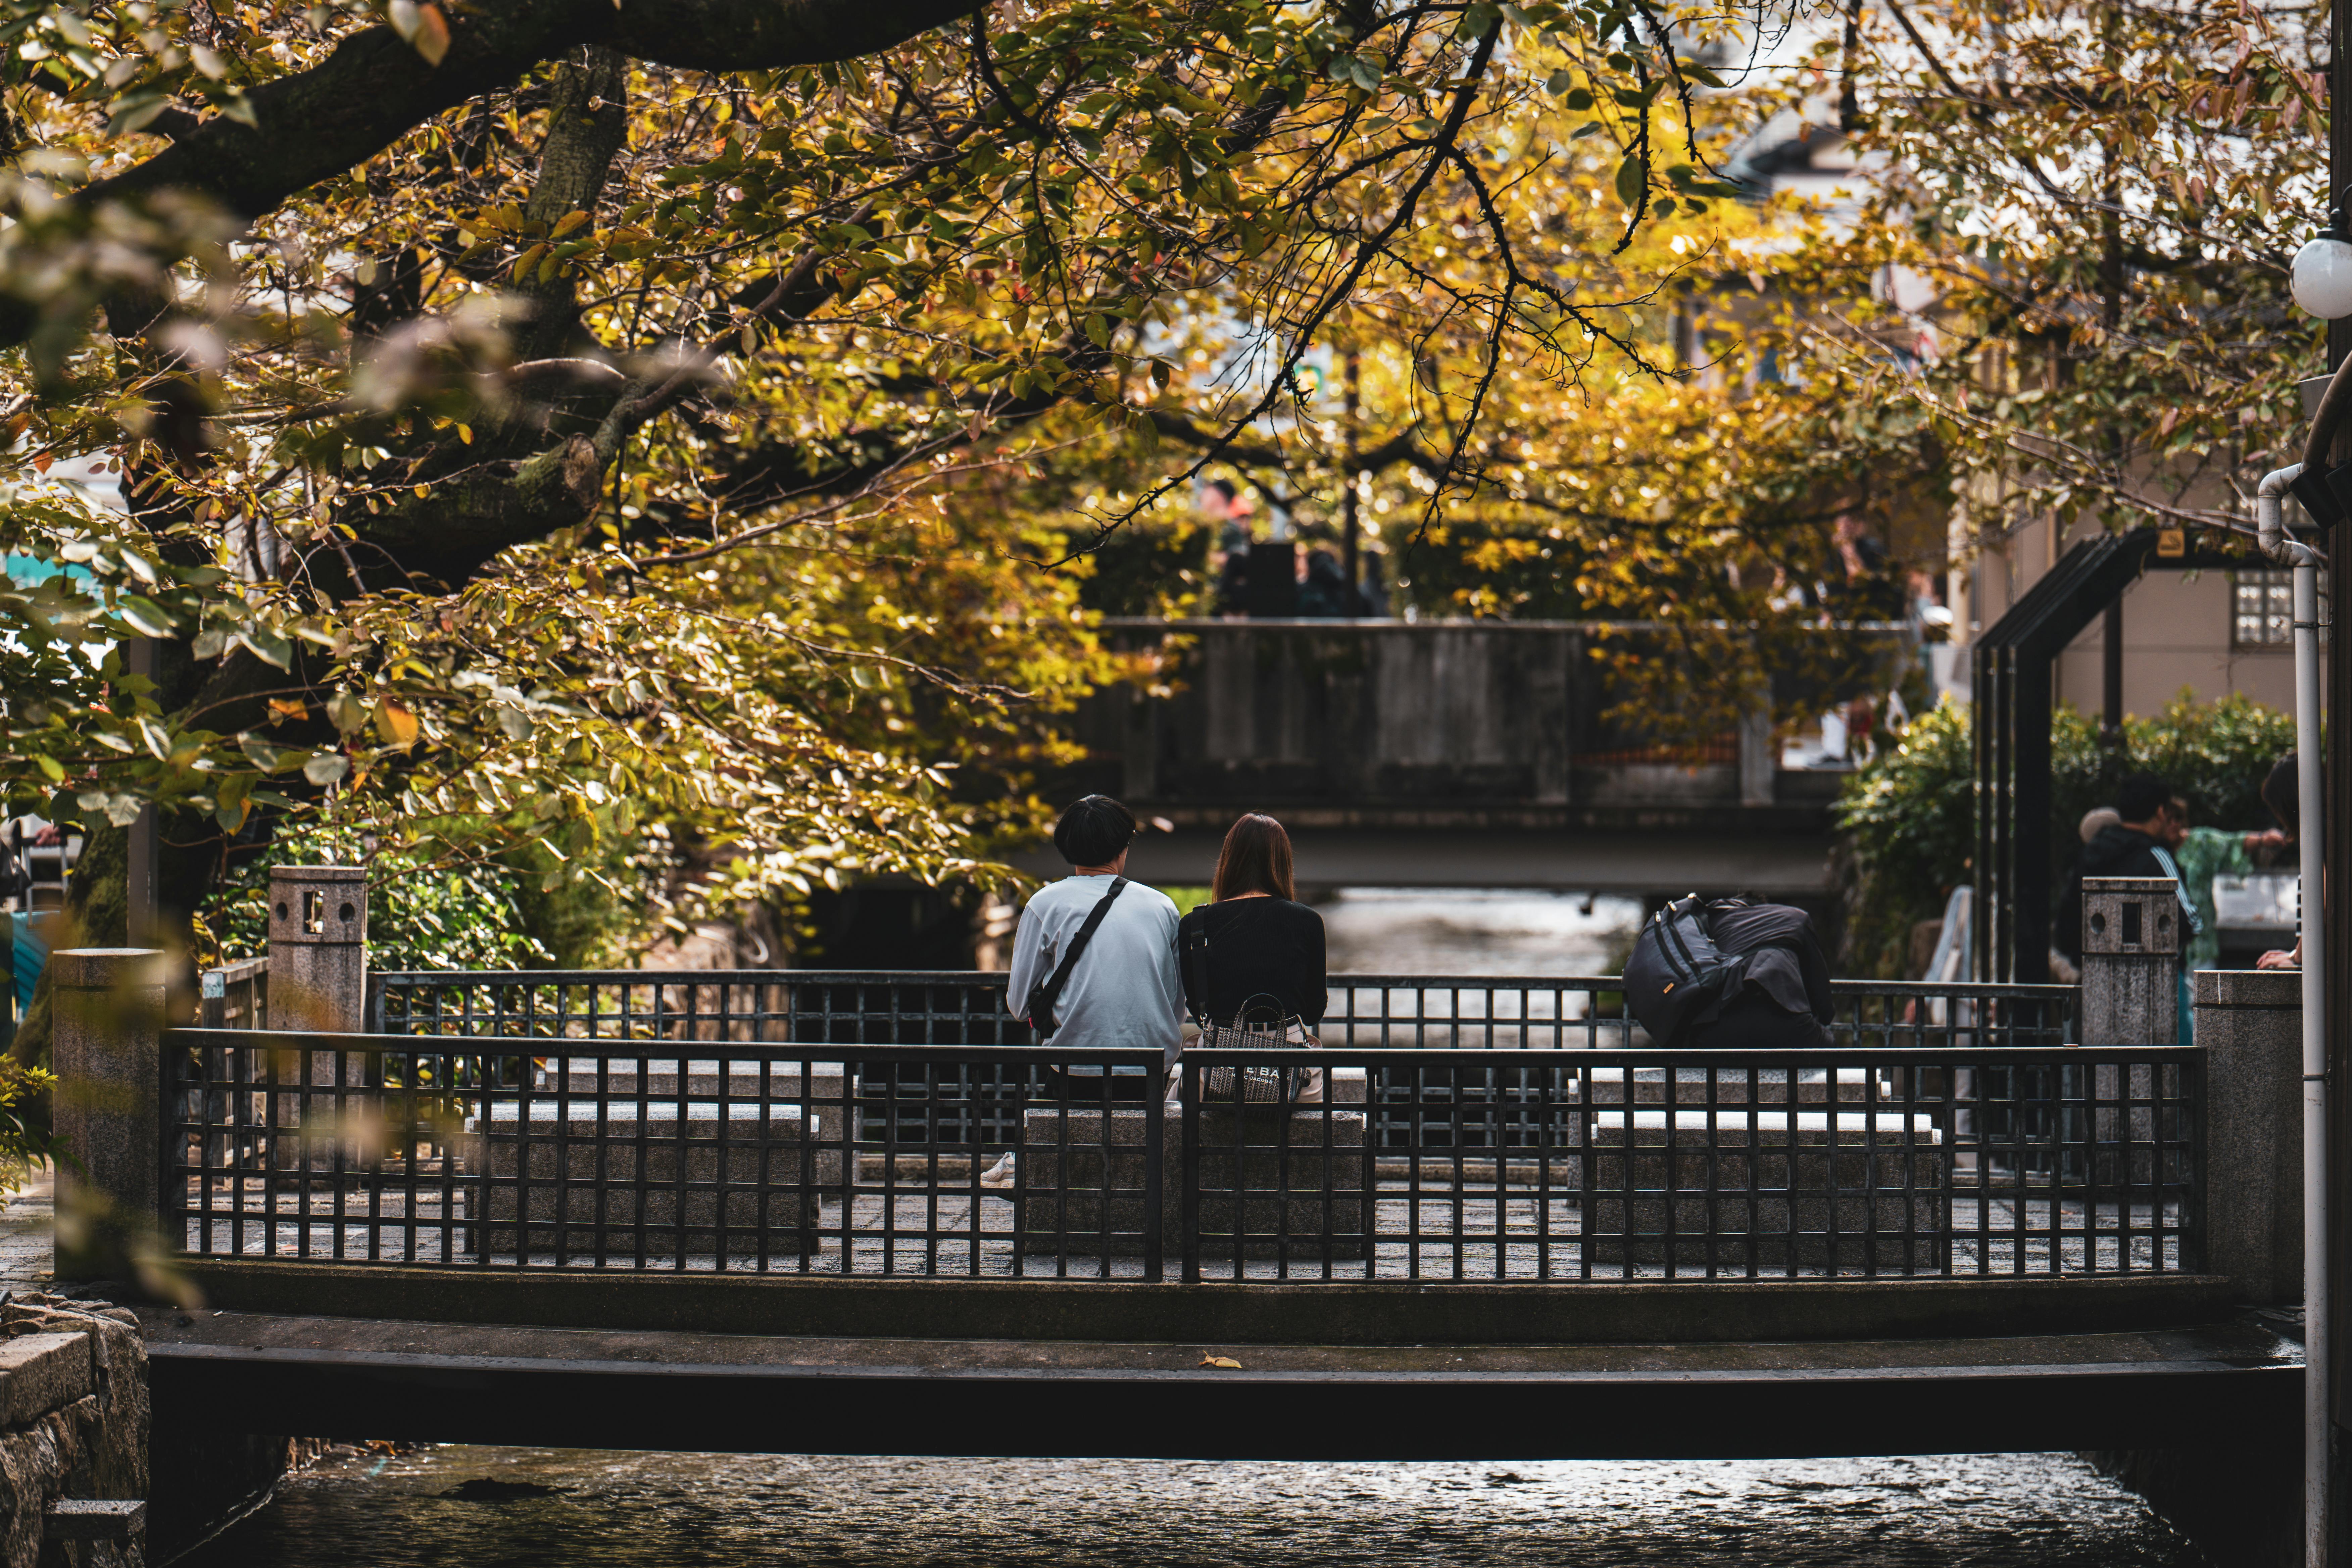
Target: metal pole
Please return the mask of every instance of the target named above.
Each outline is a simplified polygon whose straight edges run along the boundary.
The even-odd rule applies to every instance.
[[[2302,970],[2303,1046],[2302,1065],[2305,1182],[2304,1226],[2305,1350],[2305,1527],[2306,1568],[2326,1568],[2330,1443],[2328,1222],[2328,1131],[2326,972],[2318,939],[2324,899],[2323,814],[2305,806],[2299,810],[2298,838],[2304,950]],[[2321,729],[2316,560],[2300,551],[2293,574],[2299,802],[2321,799]]]
[[[2329,859],[2336,890],[2352,886],[2352,861],[2339,846],[2352,846],[2352,835],[2342,830],[2352,806],[2352,727],[2340,710],[2324,727],[2327,751],[2325,773],[2314,765],[2320,747],[2305,738],[2298,773],[2301,837],[2317,844],[2324,821],[2338,825],[2331,842],[2302,855],[2305,927],[2319,939],[2305,938],[2302,962],[2307,977],[2317,972],[2317,1000],[2326,1009],[2326,1042],[2344,1041],[2352,1023],[2341,1011],[2351,991],[2352,946],[2345,920],[2326,918]],[[2306,1488],[2319,1491],[2306,1505],[2306,1563],[2313,1568],[2326,1563],[2332,1531],[2326,1490],[2333,1475],[2332,1443],[2336,1398],[2331,1366],[2306,1368],[2306,1410],[2317,1422],[2318,1454],[2306,1457]],[[2329,195],[2338,195],[2352,179],[2352,7],[2338,4],[2330,8]],[[2322,652],[2330,661],[2326,693],[2341,697],[2352,681],[2352,647],[2338,634]],[[2352,355],[2352,318],[2328,323],[2326,364],[2331,374]],[[2306,1339],[2326,1341],[2343,1327],[2323,1317],[2324,1304],[2305,1301]],[[2345,1087],[2340,1074],[2336,1084],[2305,1085],[2305,1093],[2321,1098],[2324,1123],[2333,1123]],[[2349,574],[2340,568],[2330,574],[2336,626],[2346,625]],[[2327,530],[2326,551],[2339,563],[2352,542],[2352,529],[2340,524]],[[2322,1173],[2326,1185],[2346,1179],[2341,1153],[2331,1152]],[[2306,1229],[2306,1275],[2330,1284],[2324,1270],[2315,1276]],[[2326,456],[2332,461],[2343,460],[2342,438]],[[2321,775],[2332,793],[2324,796],[2315,779]],[[2322,1242],[2331,1247],[2336,1238],[2322,1230]],[[2298,597],[2295,618],[2307,618]],[[2333,1251],[2318,1254],[2332,1268]],[[2306,989],[2305,1006],[2312,1005],[2315,993]]]
[[[2105,612],[2103,644],[2104,707],[2103,739],[2110,743],[2120,743],[2124,719],[2124,686],[2123,610],[2120,596]]]
[[[2303,1517],[2305,1568],[2325,1568],[2329,1557],[2328,1498],[2332,1470],[2332,1345],[2329,1202],[2330,1167],[2327,998],[2341,987],[2328,984],[2328,971],[2340,960],[2342,922],[2326,921],[2326,820],[2335,802],[2321,810],[2323,729],[2317,581],[2321,559],[2310,547],[2288,536],[2284,526],[2284,498],[2305,467],[2299,463],[2264,475],[2257,488],[2257,534],[2264,552],[2292,566],[2297,757],[2302,1040],[2304,1280],[2305,1332]]]

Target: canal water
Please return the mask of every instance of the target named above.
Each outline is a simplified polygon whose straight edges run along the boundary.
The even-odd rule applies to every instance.
[[[1265,1568],[1619,1568],[1629,1563],[1717,1568],[2196,1568],[2203,1560],[2130,1495],[2066,1454],[1702,1463],[1334,1464],[717,1456],[445,1447],[331,1463],[289,1479],[260,1512],[183,1563],[184,1568],[696,1568],[744,1564],[838,1564],[874,1568],[961,1564],[1053,1568],[1104,1563]],[[1348,889],[1322,902],[1331,971],[1536,975],[1612,973],[1641,915],[1632,900],[1517,892]],[[1076,1413],[1074,1420],[1150,1422],[1149,1410]],[[907,1447],[953,1447],[952,1435],[908,1431]],[[780,1447],[809,1415],[778,1410]]]
[[[1622,897],[1517,890],[1402,889],[1346,889],[1316,906],[1327,927],[1327,969],[1333,973],[1402,973],[1433,975],[1554,976],[1616,973],[1642,919],[1640,900]]]
[[[263,1510],[186,1560],[182,1568],[702,1568],[795,1564],[1066,1568],[1102,1563],[1264,1568],[1622,1568],[1622,1564],[1809,1568],[2195,1568],[2204,1560],[2126,1493],[2071,1456],[2056,1454],[1715,1463],[1322,1464],[708,1456],[447,1447],[329,1464],[289,1479]]]

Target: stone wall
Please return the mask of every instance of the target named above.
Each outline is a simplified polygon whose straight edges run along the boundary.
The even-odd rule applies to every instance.
[[[47,1507],[61,1499],[144,1499],[148,1493],[150,1419],[143,1342],[134,1317],[118,1307],[31,1293],[0,1299],[0,1568],[141,1568],[147,1561],[141,1542],[43,1545],[43,1521]]]
[[[2153,1511],[2197,1547],[2215,1568],[2299,1568],[2301,1562],[2301,1459],[2294,1433],[2258,1435],[2233,1434],[2231,1443],[2209,1448],[2093,1451],[2081,1456],[2103,1473],[2145,1499]]]

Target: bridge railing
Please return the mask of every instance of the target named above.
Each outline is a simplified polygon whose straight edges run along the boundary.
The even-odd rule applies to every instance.
[[[1006,1013],[1003,971],[527,971],[389,973],[370,976],[370,1030],[391,1035],[497,1036],[581,1039],[702,1039],[749,1042],[1001,1045],[1034,1043],[1031,1031]],[[1619,976],[1478,977],[1343,973],[1330,977],[1320,1037],[1326,1045],[1424,1048],[1628,1047],[1652,1043],[1626,1007]],[[1941,982],[1832,981],[1832,1039],[1843,1044],[2056,1046],[2078,1039],[2079,987]]]
[[[781,1042],[793,1044],[1033,1046],[1034,1033],[1006,1012],[1003,972],[753,971],[717,972],[490,972],[391,973],[372,977],[370,1016],[374,1032],[410,1036],[498,1036],[591,1040]],[[1402,974],[1332,975],[1318,1037],[1327,1047],[1538,1049],[1633,1048],[1653,1043],[1627,1009],[1617,976],[1472,977]],[[1832,1039],[1842,1046],[2051,1047],[2074,1040],[2079,995],[2075,987],[1833,981]],[[1404,1146],[1407,1088],[1381,1069],[1368,1086],[1371,1140],[1383,1150]],[[991,1114],[982,1123],[991,1149],[1009,1149],[1018,1134],[1008,1117]],[[1030,1068],[1026,1082],[1038,1089],[1042,1068]]]
[[[194,1256],[506,1270],[684,1270],[864,1277],[1549,1281],[1641,1279],[2058,1277],[2196,1272],[2203,1255],[2203,1057],[2196,1047],[1858,1044],[1811,1051],[1331,1047],[1316,1052],[1187,1052],[1171,1085],[1158,1052],[1015,1046],[676,1039],[434,1038],[178,1030],[165,1036],[163,1231]],[[1234,1105],[1231,1082],[1255,1068],[1299,1104]]]

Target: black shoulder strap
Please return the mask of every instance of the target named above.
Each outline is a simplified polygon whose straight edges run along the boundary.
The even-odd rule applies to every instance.
[[[1059,1026],[1053,1012],[1077,961],[1114,902],[1129,883],[1124,877],[1117,877],[1076,933],[1051,976],[1030,994],[1027,1019],[1042,1042],[1051,1037]]]

